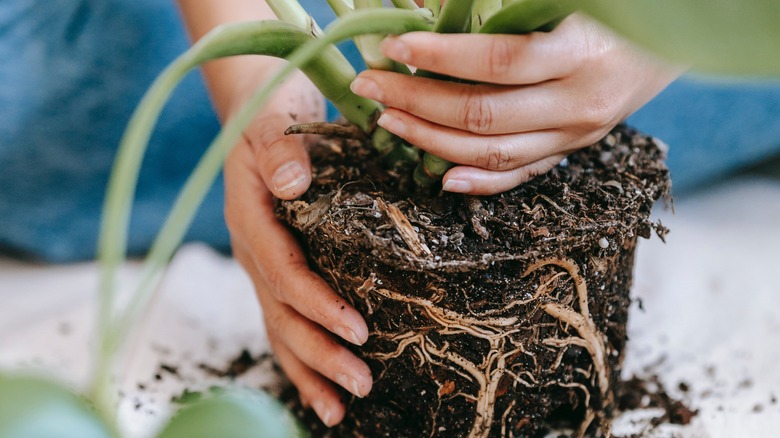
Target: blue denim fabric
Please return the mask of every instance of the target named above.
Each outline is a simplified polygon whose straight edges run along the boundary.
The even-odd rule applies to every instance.
[[[780,153],[780,81],[749,83],[717,82],[699,77],[683,77],[669,86],[653,100],[628,119],[630,124],[661,139],[671,147],[667,163],[671,172],[673,193],[678,194],[712,183],[734,171]]]
[[[0,247],[15,254],[60,262],[94,257],[104,191],[117,145],[125,125],[143,92],[167,63],[187,48],[189,44],[173,2],[152,0],[2,0],[0,8],[0,122]],[[198,74],[191,74],[174,95],[155,132],[142,172],[132,219],[130,251],[136,254],[148,248],[181,184],[219,127]],[[187,238],[204,239],[226,249],[229,240],[222,215],[222,181],[211,192]]]
[[[119,139],[131,113],[144,91],[164,66],[188,47],[188,41],[173,2],[153,0],[2,0],[0,8],[0,126],[0,251],[55,262],[80,260],[94,257],[104,190]],[[688,187],[780,149],[780,87],[722,87],[683,81],[674,85],[632,119],[636,125],[667,141],[672,147],[670,162],[677,187]],[[178,89],[163,114],[143,166],[131,223],[130,252],[138,255],[149,247],[181,185],[219,128],[199,74],[193,72]],[[223,216],[223,185],[221,178],[210,192],[185,239],[203,241],[221,249],[228,249],[229,239]],[[322,12],[328,8],[323,1],[304,0],[305,7]],[[350,59],[358,59],[354,46],[346,47]],[[314,15],[321,24],[328,23],[327,15]]]

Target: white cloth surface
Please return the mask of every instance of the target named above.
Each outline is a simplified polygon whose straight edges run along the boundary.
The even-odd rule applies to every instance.
[[[676,201],[675,213],[659,210],[656,214],[671,230],[665,246],[656,237],[640,243],[632,295],[642,301],[642,311],[636,301],[631,310],[630,339],[624,369],[624,376],[657,374],[671,394],[700,412],[688,426],[663,425],[649,432],[648,436],[713,437],[742,437],[775,436],[780,425],[780,297],[780,282],[775,276],[780,268],[780,180],[747,176]],[[189,245],[180,250],[165,277],[160,292],[121,360],[119,387],[122,393],[119,419],[127,437],[150,437],[173,408],[169,400],[186,388],[198,390],[214,384],[266,385],[278,378],[269,365],[254,368],[233,384],[202,371],[202,364],[220,369],[245,348],[256,355],[269,349],[251,284],[235,261],[223,257],[200,245]],[[90,374],[91,334],[96,300],[97,266],[93,263],[49,267],[0,258],[0,369],[31,369],[47,373],[75,387],[83,387]],[[652,412],[635,412],[617,419],[615,432],[643,430]],[[139,270],[132,262],[121,273],[128,283]],[[160,369],[162,364],[176,367],[175,374]],[[681,382],[691,387],[687,392],[678,389]]]

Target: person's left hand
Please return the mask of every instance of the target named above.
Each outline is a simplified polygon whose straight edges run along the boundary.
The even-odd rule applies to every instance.
[[[443,176],[443,190],[474,194],[495,194],[512,188],[552,168],[571,152],[596,142],[618,123],[652,98],[679,74],[679,69],[673,69],[642,53],[591,20],[576,14],[567,18],[552,32],[521,35],[445,34],[416,32],[388,38],[381,44],[385,56],[414,67],[453,77],[478,82],[474,84],[423,78],[376,70],[364,71],[352,84],[353,92],[383,103],[387,107],[377,124],[421,149],[458,164]]]

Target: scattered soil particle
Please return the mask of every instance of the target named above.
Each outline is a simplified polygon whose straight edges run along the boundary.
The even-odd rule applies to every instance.
[[[754,405],[752,411],[755,413],[759,413],[763,412],[764,408],[763,405],[759,404],[755,404],[757,405]]]
[[[678,384],[678,389],[682,392],[687,393],[690,389],[689,383],[682,381]]]
[[[159,369],[162,372],[168,373],[169,374],[173,376],[179,377],[178,368],[178,367],[166,364],[160,364]],[[158,373],[158,374],[162,374],[163,373]]]
[[[264,353],[254,358],[248,349],[243,349],[238,356],[231,360],[229,364],[223,369],[219,369],[204,363],[199,364],[198,368],[211,375],[219,377],[235,378],[245,373],[258,364],[272,359],[271,353]]]
[[[681,425],[687,425],[698,414],[698,410],[691,409],[682,402],[671,397],[656,374],[644,379],[635,376],[628,380],[622,382],[619,389],[618,408],[622,411],[629,411],[638,409],[659,408],[664,412],[652,420],[651,424],[655,426],[666,423]]]

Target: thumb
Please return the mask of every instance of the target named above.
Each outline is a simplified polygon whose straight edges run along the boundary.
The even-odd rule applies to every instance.
[[[289,115],[270,115],[258,118],[246,132],[247,140],[251,146],[259,173],[269,190],[277,197],[281,199],[293,199],[302,195],[308,188],[311,182],[311,168],[310,159],[304,143],[304,136],[292,135],[285,135],[284,132],[294,121]]]

